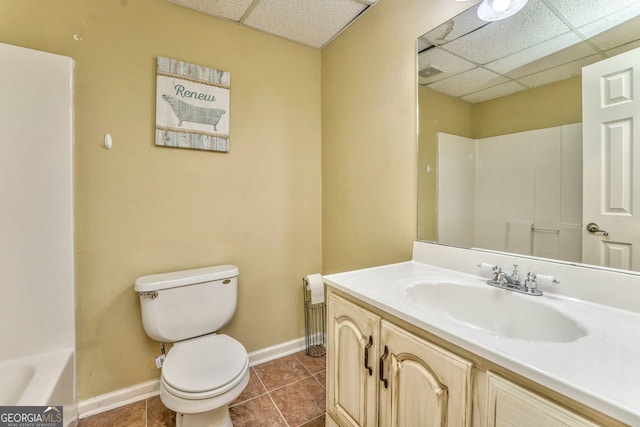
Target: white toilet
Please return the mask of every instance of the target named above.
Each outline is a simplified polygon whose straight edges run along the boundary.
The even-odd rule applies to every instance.
[[[152,338],[161,342],[174,342],[173,346],[166,356],[162,369],[160,384],[160,397],[165,406],[177,413],[175,424],[179,427],[232,426],[227,405],[238,397],[249,382],[249,357],[243,345],[227,335],[213,333],[230,321],[236,310],[239,269],[231,264],[139,277],[135,283],[135,291],[139,293],[144,331]]]

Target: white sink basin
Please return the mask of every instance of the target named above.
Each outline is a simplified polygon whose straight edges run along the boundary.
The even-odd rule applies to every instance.
[[[404,285],[404,296],[412,303],[426,310],[443,314],[458,322],[487,331],[497,336],[533,342],[554,342],[559,343],[572,342],[586,335],[587,331],[574,320],[554,308],[539,302],[537,297],[517,294],[511,291],[494,288],[465,285],[435,280],[414,280]]]

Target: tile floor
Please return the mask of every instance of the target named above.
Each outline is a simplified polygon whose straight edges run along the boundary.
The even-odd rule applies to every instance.
[[[250,368],[250,382],[244,391],[230,406],[230,415],[235,427],[323,427],[325,423],[325,372],[326,366],[325,357],[313,358],[301,352],[287,356]],[[165,407],[157,396],[81,420],[77,427],[175,427],[175,413]]]

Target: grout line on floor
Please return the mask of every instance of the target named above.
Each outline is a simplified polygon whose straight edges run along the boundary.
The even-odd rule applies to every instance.
[[[311,378],[309,377],[313,377],[313,375],[310,375],[303,377],[278,387],[271,390],[267,392],[269,394],[273,392],[278,391],[284,388],[302,381]]]
[[[325,413],[322,413],[322,414],[316,417],[304,422],[304,423],[301,424],[301,426],[305,424],[319,419],[325,416]]]
[[[273,399],[270,393],[268,392],[267,394],[272,403],[276,409],[281,418],[287,427],[290,427],[288,422]]]
[[[326,386],[318,379],[316,375],[326,371],[321,371],[316,374],[312,374],[312,376],[326,391]]]
[[[258,372],[252,367],[251,369],[254,369],[254,372],[256,376],[260,382],[263,387],[263,388],[268,395],[269,391],[265,384],[264,383]]]
[[[244,404],[258,398],[263,396],[266,394],[268,394],[268,392],[265,392],[260,394],[249,398],[242,401],[234,402],[234,403],[229,405],[230,408],[233,407],[243,404]]]

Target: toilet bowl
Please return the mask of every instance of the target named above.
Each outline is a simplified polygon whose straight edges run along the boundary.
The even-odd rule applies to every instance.
[[[249,378],[249,363],[248,356],[243,346],[237,341],[226,335],[213,334],[177,343],[169,351],[163,364],[160,384],[160,396],[165,406],[178,413],[176,420],[178,426],[185,425],[208,426],[212,425],[231,426],[227,405],[237,398],[247,385]],[[212,422],[205,424],[193,423],[195,419],[205,419],[212,418],[219,418],[219,425]]]
[[[160,382],[160,398],[166,407],[176,412],[176,425],[180,427],[232,427],[228,405],[240,395],[249,382],[249,359],[245,347],[231,336],[214,333],[232,318],[237,302],[237,284],[238,268],[233,266],[218,266],[142,277],[136,280],[135,289],[140,296],[143,324],[146,334],[161,342],[174,342],[173,346],[166,355],[162,368]]]

